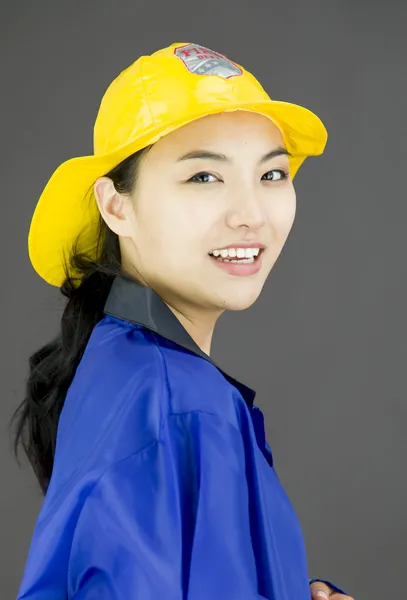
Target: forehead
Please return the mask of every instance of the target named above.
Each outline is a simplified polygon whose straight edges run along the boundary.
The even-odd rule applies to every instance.
[[[252,144],[254,148],[258,145],[261,153],[264,147],[268,149],[273,146],[285,146],[280,129],[267,117],[261,114],[239,110],[237,111],[219,113],[205,116],[195,120],[183,126],[160,139],[155,145],[153,154],[162,153],[180,152],[189,148],[200,146],[231,148],[237,143]]]

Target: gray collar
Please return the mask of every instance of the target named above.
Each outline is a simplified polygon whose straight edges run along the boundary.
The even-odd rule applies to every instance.
[[[104,307],[104,313],[140,325],[154,332],[206,360],[215,366],[231,384],[239,390],[248,406],[252,408],[256,392],[226,373],[198,346],[160,296],[150,288],[120,273],[114,280]]]

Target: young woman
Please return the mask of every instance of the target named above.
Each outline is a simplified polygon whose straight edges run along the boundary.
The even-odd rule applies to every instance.
[[[112,82],[102,100],[94,128],[94,155],[63,162],[51,177],[35,209],[29,236],[29,254],[35,270],[49,284],[60,287],[67,300],[59,336],[32,356],[26,398],[17,411],[16,448],[23,444],[45,497],[35,528],[18,599],[189,600],[307,600],[320,589],[338,600],[346,593],[326,580],[309,580],[301,526],[275,471],[260,409],[254,403],[255,392],[223,371],[209,356],[214,326],[224,310],[244,310],[255,302],[288,237],[295,216],[296,198],[292,180],[306,156],[322,154],[327,139],[325,127],[315,115],[301,106],[271,100],[253,74],[220,54],[196,44],[177,43],[135,61]]]

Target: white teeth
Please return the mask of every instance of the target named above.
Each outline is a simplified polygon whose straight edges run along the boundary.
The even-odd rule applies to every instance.
[[[260,249],[258,248],[232,248],[228,249],[216,250],[212,252],[213,256],[217,257],[221,256],[223,259],[228,258],[234,258],[236,257],[242,259],[246,258],[249,259],[258,256]],[[238,262],[243,262],[241,261],[235,261]]]

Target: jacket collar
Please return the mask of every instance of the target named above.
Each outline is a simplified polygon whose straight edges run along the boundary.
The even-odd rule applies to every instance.
[[[204,352],[200,348],[158,294],[154,292],[152,288],[143,285],[135,280],[121,274],[115,277],[104,307],[104,313],[116,317],[141,325],[184,348],[194,353],[214,365],[224,376],[227,380],[239,390],[248,406],[252,409],[256,392],[244,384],[226,373]]]

